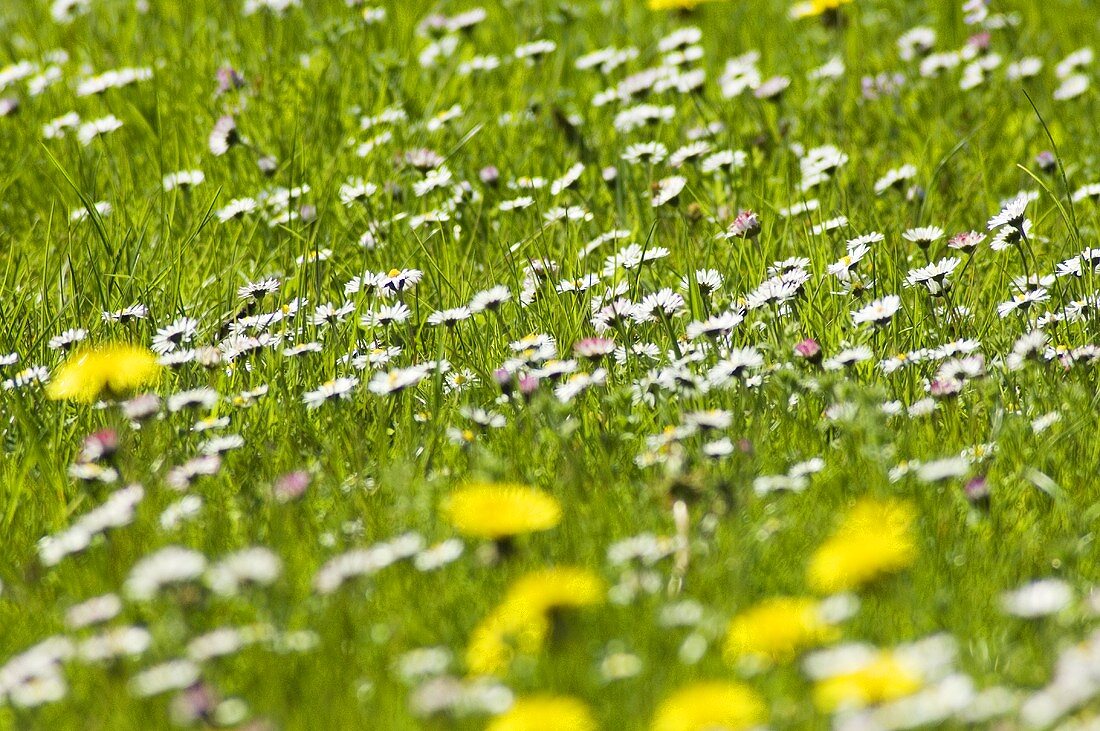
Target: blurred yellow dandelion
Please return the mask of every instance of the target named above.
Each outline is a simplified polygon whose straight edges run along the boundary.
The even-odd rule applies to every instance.
[[[453,492],[443,503],[442,510],[448,521],[462,534],[473,537],[498,540],[522,534],[545,530],[555,527],[561,520],[561,506],[554,497],[535,489],[523,485],[506,483],[476,483]]]
[[[751,657],[775,663],[791,660],[802,650],[836,640],[840,636],[837,628],[823,618],[818,600],[810,597],[778,597],[763,601],[734,617],[729,626],[725,642],[724,653],[727,660],[731,662],[743,657]]]
[[[809,0],[806,2],[799,2],[792,6],[790,11],[791,17],[797,19],[820,16],[828,12],[837,10],[841,6],[849,3],[853,0]]]
[[[595,731],[598,726],[587,705],[578,699],[566,696],[532,696],[517,699],[508,711],[494,719],[487,727],[487,731]]]
[[[605,597],[605,584],[599,576],[585,569],[570,567],[556,567],[533,572],[520,578],[509,588],[500,604],[478,624],[471,635],[466,654],[466,666],[472,675],[495,675],[505,672],[515,656],[520,654],[531,655],[539,652],[550,632],[552,614],[561,610],[601,604]]]
[[[472,632],[465,656],[467,669],[473,676],[496,675],[504,673],[517,655],[533,655],[539,652],[549,632],[550,624],[546,616],[540,613],[531,613],[527,607],[506,604],[498,607],[479,623]]]
[[[68,400],[91,403],[103,397],[115,398],[152,383],[158,378],[161,368],[154,354],[145,348],[122,344],[108,344],[94,348],[85,349],[73,355],[60,367],[48,386],[47,394],[53,400]]]
[[[725,731],[736,731],[753,727],[763,722],[766,716],[766,706],[756,691],[742,684],[720,681],[711,681],[692,684],[678,690],[661,703],[651,725],[651,731],[709,731],[716,728]]]
[[[813,690],[813,701],[822,712],[832,712],[841,708],[859,708],[892,700],[910,695],[923,686],[921,675],[899,661],[893,653],[881,652],[873,659],[858,669],[821,680],[816,683]]]
[[[808,569],[808,580],[814,591],[832,593],[854,589],[883,575],[899,571],[911,565],[916,558],[916,545],[911,531],[914,515],[910,505],[902,501],[863,499],[852,508],[833,535],[822,544],[812,556]]]
[[[599,576],[588,570],[574,567],[555,567],[532,572],[517,580],[508,591],[503,604],[521,607],[534,612],[545,612],[557,609],[595,605],[603,602],[605,594],[605,584]]]
[[[690,10],[708,0],[647,0],[647,5],[649,9],[654,11],[667,10]]]

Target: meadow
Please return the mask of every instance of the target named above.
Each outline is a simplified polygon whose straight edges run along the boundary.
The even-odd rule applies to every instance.
[[[1084,0],[846,1],[522,0],[370,3],[357,0],[6,0],[0,17],[0,729],[488,729],[492,731],[989,728],[1100,729],[1100,443],[1099,116],[1094,50],[1100,7]]]

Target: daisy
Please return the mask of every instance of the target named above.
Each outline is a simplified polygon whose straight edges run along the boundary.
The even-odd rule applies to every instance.
[[[823,361],[822,366],[825,370],[836,371],[867,360],[874,355],[868,346],[859,346],[843,350],[834,356]]]
[[[345,321],[348,315],[354,311],[354,303],[346,302],[339,306],[336,306],[331,303],[322,304],[317,306],[310,318],[310,323],[316,326],[322,326],[339,324]]]
[[[310,409],[316,409],[327,401],[337,399],[346,400],[360,381],[354,377],[341,377],[326,382],[317,389],[305,393],[302,398],[304,404]]]
[[[379,372],[375,374],[368,385],[370,391],[378,395],[386,395],[400,392],[421,382],[429,374],[429,367],[424,365],[417,365],[413,367],[393,369],[387,373]]]
[[[655,208],[668,203],[674,202],[682,191],[686,184],[686,178],[679,176],[672,176],[659,180],[654,186],[654,194],[651,199],[651,205]]]
[[[650,142],[648,143],[638,143],[632,144],[626,148],[622,155],[622,159],[628,163],[635,164],[642,162],[646,162],[650,164],[656,164],[661,162],[668,156],[668,150],[664,145],[658,142]]]
[[[280,280],[273,278],[266,278],[266,279],[250,282],[238,288],[237,294],[240,299],[245,299],[255,301],[261,301],[266,297],[276,292],[280,286]]]
[[[567,170],[562,176],[551,183],[550,190],[552,195],[556,196],[573,187],[585,170],[584,163],[576,163]]]
[[[597,362],[613,352],[616,348],[614,341],[606,338],[593,337],[595,338],[587,338],[574,344],[574,353],[578,356],[592,361]]]
[[[920,227],[907,230],[901,235],[904,239],[917,244],[921,249],[927,249],[930,245],[944,236],[944,231],[942,228],[931,226],[933,227]]]
[[[849,246],[847,254],[837,261],[827,267],[827,273],[842,281],[846,281],[850,279],[852,275],[852,271],[866,255],[870,250],[866,244],[859,243],[854,246]]]
[[[876,326],[882,326],[888,323],[900,307],[901,303],[900,297],[893,295],[889,295],[874,301],[857,311],[852,312],[853,324],[858,325],[869,323]]]
[[[241,217],[258,209],[258,203],[252,198],[232,199],[227,205],[216,212],[219,222],[224,223]]]
[[[669,288],[665,288],[644,297],[639,307],[640,311],[648,314],[656,312],[661,313],[666,316],[675,316],[684,311],[686,304],[683,297]]]
[[[744,319],[744,315],[738,311],[731,310],[711,317],[703,321],[692,322],[687,326],[686,335],[689,340],[695,340],[702,336],[714,339],[726,335],[740,324]]]
[[[717,270],[711,269],[702,269],[695,272],[694,279],[697,286],[704,297],[708,296],[721,289],[724,280],[722,276]],[[689,281],[688,277],[683,277],[680,282],[680,288],[686,291],[691,289],[691,285]]]
[[[84,340],[87,336],[87,331],[79,328],[66,330],[50,339],[47,346],[52,350],[68,350],[74,345]]]
[[[727,239],[739,238],[749,240],[755,239],[759,235],[761,227],[760,220],[756,213],[750,210],[741,210],[721,237]]]
[[[696,141],[683,146],[674,151],[669,158],[669,163],[670,167],[677,168],[682,167],[684,163],[706,154],[710,152],[712,148],[709,142],[703,141]]]
[[[190,170],[171,173],[165,176],[162,181],[162,186],[165,192],[170,192],[178,188],[186,191],[201,184],[205,179],[204,173],[200,170]]]
[[[606,384],[607,371],[602,368],[598,368],[590,374],[584,373],[575,373],[555,388],[555,398],[564,403],[568,403],[585,390],[593,386]]]
[[[393,305],[384,305],[363,315],[360,320],[360,324],[364,327],[386,326],[392,324],[404,322],[411,316],[411,311],[408,306],[403,303],[399,302]]]
[[[239,136],[234,118],[228,114],[219,118],[215,124],[208,138],[208,148],[212,155],[221,156],[228,152],[231,147],[241,141]]]
[[[955,257],[941,259],[934,263],[914,270],[910,270],[905,281],[905,286],[913,286],[924,285],[932,296],[939,296],[949,289],[946,279],[958,266],[962,262]]]
[[[784,76],[775,76],[764,81],[753,90],[753,96],[758,99],[763,100],[773,100],[781,98],[783,94],[789,87],[791,83],[791,78]]]
[[[200,409],[210,410],[219,402],[220,396],[215,390],[208,388],[199,388],[178,392],[168,397],[167,403],[168,411],[174,413],[186,409]]]
[[[378,190],[377,186],[372,183],[366,182],[361,178],[349,178],[346,182],[341,185],[338,192],[338,196],[341,203],[346,207],[350,206],[374,195]]]
[[[416,269],[393,269],[383,274],[378,275],[374,282],[375,289],[383,296],[391,296],[397,293],[408,291],[415,287],[422,280],[423,273]]]
[[[590,320],[598,333],[603,333],[612,328],[621,328],[632,322],[644,321],[649,317],[648,313],[642,311],[639,305],[624,298],[620,298],[601,308]]]
[[[754,347],[734,348],[727,353],[707,372],[707,379],[710,385],[717,387],[725,387],[745,377],[751,371],[762,367],[764,363],[763,357]]]
[[[985,236],[975,231],[970,231],[957,234],[948,241],[948,247],[962,252],[968,254],[972,253],[981,243],[985,238]]]
[[[1025,219],[1019,228],[1012,226],[1004,226],[998,229],[990,241],[990,248],[994,251],[1001,251],[1016,245],[1025,237],[1029,236],[1032,225],[1030,219]]]
[[[176,320],[167,326],[159,329],[153,339],[151,349],[156,353],[163,355],[175,350],[183,343],[190,342],[197,332],[198,321],[189,317],[183,317]]]
[[[449,328],[456,326],[460,322],[469,319],[473,314],[470,307],[466,306],[462,306],[455,308],[442,310],[434,312],[427,317],[427,323],[434,326],[443,325]]]
[[[84,123],[80,125],[77,131],[77,137],[82,146],[88,146],[98,137],[120,129],[123,125],[122,121],[113,115],[107,115],[107,116]]]
[[[1010,314],[1018,310],[1023,313],[1027,313],[1030,309],[1032,305],[1049,300],[1049,295],[1045,287],[1015,294],[1011,299],[998,305],[997,312],[1001,318],[1005,318]]]
[[[917,168],[909,163],[898,168],[893,169],[889,171],[875,183],[874,188],[875,195],[881,195],[891,189],[900,187],[908,180],[916,176],[917,172]]]
[[[987,230],[992,231],[1006,227],[1022,230],[1025,218],[1025,211],[1028,200],[1027,195],[1020,195],[1006,203],[1000,212],[989,219],[987,223]]]
[[[502,304],[508,301],[512,297],[509,288],[503,285],[497,285],[477,293],[472,297],[469,308],[472,313],[479,313],[487,310],[492,311],[498,310]]]
[[[745,167],[748,161],[748,155],[743,150],[719,150],[700,161],[700,171],[705,174],[709,174],[716,173],[720,171],[734,171],[739,170]]]

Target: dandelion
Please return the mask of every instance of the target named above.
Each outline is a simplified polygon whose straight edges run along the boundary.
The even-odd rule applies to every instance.
[[[565,696],[528,696],[517,699],[509,710],[493,719],[487,726],[487,731],[596,731],[598,726],[591,712],[585,704],[577,699]]]
[[[720,681],[702,681],[681,688],[660,703],[650,726],[650,731],[706,731],[710,729],[725,729],[730,731],[754,728],[766,720],[766,707],[762,699],[754,690],[742,684]]]
[[[833,623],[829,622],[818,600],[807,597],[781,597],[763,601],[738,615],[731,621],[727,631],[724,649],[726,659],[732,662],[744,657],[749,657],[771,663],[782,662],[792,659],[801,650],[832,641],[839,637],[839,633]]]
[[[128,393],[155,382],[160,374],[160,368],[153,353],[142,348],[121,344],[108,344],[84,350],[71,356],[56,372],[47,388],[47,395],[53,400],[68,400],[91,403],[103,397],[117,399]]]
[[[557,567],[529,573],[512,584],[502,601],[473,631],[467,650],[465,663],[474,675],[491,675],[505,670],[516,652],[530,655],[539,652],[549,635],[553,619],[558,617],[563,610],[592,606],[603,602],[605,589],[602,579],[587,570],[569,567]]]
[[[862,661],[855,669],[820,680],[814,686],[812,695],[815,705],[824,712],[831,712],[840,709],[852,709],[893,700],[913,694],[923,686],[923,679],[918,672],[893,653],[882,652]]]
[[[555,527],[561,520],[561,507],[557,500],[548,494],[519,484],[503,483],[474,483],[451,494],[443,503],[442,510],[447,519],[462,535],[493,540],[499,540],[523,534],[546,530]]]
[[[817,549],[811,558],[808,569],[808,581],[817,592],[832,593],[857,588],[879,577],[905,569],[913,563],[916,557],[916,546],[912,533],[913,513],[911,507],[903,502],[865,498],[858,502],[844,517],[832,536]]]

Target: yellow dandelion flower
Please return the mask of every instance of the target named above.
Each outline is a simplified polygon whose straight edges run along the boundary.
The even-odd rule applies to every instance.
[[[859,708],[889,701],[913,694],[923,686],[921,674],[904,665],[892,652],[882,652],[870,662],[856,670],[827,678],[817,682],[813,690],[814,703],[821,711],[829,713],[841,708]]]
[[[505,672],[516,655],[533,655],[539,652],[550,633],[552,612],[603,603],[605,594],[605,585],[600,577],[582,568],[559,567],[537,571],[520,578],[509,589],[501,603],[473,630],[466,652],[466,666],[472,675],[497,675]]]
[[[728,628],[724,650],[725,657],[731,662],[746,656],[774,663],[791,660],[802,650],[833,641],[840,637],[837,628],[823,618],[818,600],[807,597],[777,597],[760,602],[733,618]]]
[[[742,684],[719,681],[694,683],[678,690],[661,703],[651,725],[651,731],[708,731],[712,729],[722,729],[726,731],[736,731],[753,727],[763,722],[766,717],[766,707],[760,696],[752,689]]]
[[[498,540],[517,535],[554,528],[561,520],[561,506],[554,497],[535,489],[523,485],[504,483],[477,483],[458,490],[445,500],[442,509],[449,522],[462,534],[473,537]]]
[[[486,731],[595,731],[598,726],[588,706],[580,700],[566,696],[532,696],[517,699],[508,711],[494,719],[488,726]]]
[[[841,6],[849,3],[853,0],[809,0],[806,2],[799,2],[792,6],[790,13],[792,18],[797,19],[820,16],[828,12],[837,10]]]
[[[601,578],[589,570],[573,567],[556,567],[536,571],[519,578],[507,592],[503,604],[521,608],[525,611],[543,613],[557,609],[588,606],[603,603],[605,595],[605,585]]]
[[[122,344],[109,344],[94,348],[85,349],[73,355],[60,367],[48,386],[47,393],[50,398],[56,400],[69,400],[90,403],[104,397],[116,398],[154,382],[159,376],[161,369],[154,354],[145,348]]]
[[[649,9],[653,11],[670,10],[691,10],[707,0],[647,0],[647,5]]]
[[[812,556],[808,569],[808,581],[816,592],[832,593],[854,589],[883,575],[899,571],[911,565],[916,557],[916,545],[911,531],[914,515],[911,506],[905,502],[864,499],[854,506],[832,537],[825,541]]]
[[[532,613],[519,606],[505,605],[497,608],[481,621],[471,634],[465,657],[468,671],[474,676],[497,675],[505,672],[515,657],[520,654],[531,655],[538,653],[549,633],[550,623],[546,616],[540,613]]]

